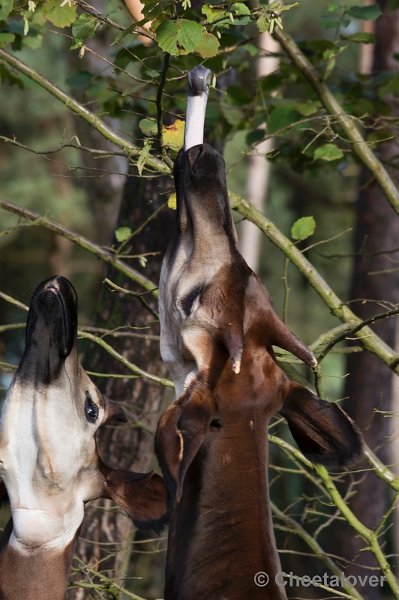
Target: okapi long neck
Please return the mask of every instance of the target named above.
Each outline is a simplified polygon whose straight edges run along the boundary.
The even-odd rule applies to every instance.
[[[267,464],[268,460],[267,435],[267,423],[263,413],[242,408],[240,415],[223,418],[223,427],[211,426],[201,449],[187,473],[179,509],[174,512],[170,526],[170,539],[167,558],[165,600],[219,600],[223,598],[230,600],[256,599],[271,600],[285,600],[285,593],[275,584],[275,576],[281,569],[275,545],[268,494]],[[261,570],[269,574],[270,582],[267,588],[258,588],[254,582],[254,575]]]
[[[62,550],[55,552],[31,550],[24,553],[19,552],[9,543],[12,532],[12,521],[10,520],[3,534],[0,544],[0,571],[2,575],[0,583],[0,600],[14,600],[18,599],[29,600],[64,600],[68,578],[68,574],[72,558],[75,539]]]

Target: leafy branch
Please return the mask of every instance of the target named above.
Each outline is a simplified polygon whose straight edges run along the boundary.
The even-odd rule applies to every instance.
[[[140,156],[142,149],[137,146],[130,141],[114,132],[103,120],[90,111],[71,96],[62,90],[37,71],[33,69],[14,56],[5,51],[0,48],[0,61],[3,61],[39,85],[53,96],[63,103],[66,107],[93,127],[110,142],[123,149],[127,156]],[[170,168],[162,161],[149,155],[145,159],[145,165],[157,172],[164,174],[170,174]]]
[[[353,328],[362,327],[355,333],[365,348],[377,356],[391,368],[395,373],[399,374],[399,355],[391,348],[372,330],[363,324],[362,320],[353,313],[340,299],[315,268],[290,240],[268,219],[245,200],[234,194],[230,193],[232,208],[251,221],[281,250],[306,278],[314,289],[336,317]]]
[[[351,142],[354,152],[375,178],[393,209],[399,214],[399,191],[389,174],[363,137],[354,120],[347,114],[334,96],[329,88],[321,79],[316,70],[299,48],[291,36],[279,28],[275,28],[273,34],[293,63],[310,84],[320,99],[327,111],[336,117],[338,123]]]

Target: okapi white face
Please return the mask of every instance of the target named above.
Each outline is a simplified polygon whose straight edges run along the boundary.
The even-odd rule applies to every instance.
[[[4,482],[10,500],[13,530],[8,544],[21,553],[64,549],[74,539],[82,522],[85,501],[103,496],[115,498],[139,523],[146,521],[145,512],[149,520],[161,519],[165,512],[163,484],[160,477],[154,474],[135,474],[110,469],[101,460],[97,451],[95,438],[96,430],[109,418],[125,420],[123,413],[116,405],[105,399],[79,364],[76,345],[77,323],[77,295],[69,281],[62,277],[54,277],[39,285],[32,298],[28,315],[25,352],[7,395],[0,422],[0,479]],[[148,507],[143,507],[143,496],[148,492]],[[150,506],[154,500],[158,507]]]

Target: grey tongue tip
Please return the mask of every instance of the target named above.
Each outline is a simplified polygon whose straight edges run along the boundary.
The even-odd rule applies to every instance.
[[[204,123],[210,83],[212,74],[210,70],[200,64],[188,72],[188,91],[186,111],[186,120],[184,146],[185,152],[192,147],[203,143],[204,137]]]

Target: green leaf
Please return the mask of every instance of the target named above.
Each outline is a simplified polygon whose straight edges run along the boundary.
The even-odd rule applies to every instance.
[[[318,147],[313,154],[313,159],[316,160],[332,161],[340,159],[344,157],[343,151],[336,145],[332,143],[327,143],[322,146]]]
[[[43,5],[43,13],[47,20],[57,27],[63,28],[72,25],[76,19],[77,13],[76,4],[68,5],[70,4],[65,4],[61,7],[62,1],[60,0],[46,0]]]
[[[335,29],[339,27],[341,22],[340,18],[336,17],[337,16],[326,15],[322,15],[320,18],[320,22],[323,28],[328,29]]]
[[[207,22],[211,24],[220,19],[225,15],[226,15],[226,20],[230,21],[229,20],[229,18],[225,10],[212,6],[210,4],[206,4],[202,7],[201,11],[207,18]]]
[[[0,48],[3,48],[14,41],[15,37],[15,35],[11,33],[0,33]]]
[[[270,18],[265,14],[261,14],[256,23],[259,32],[264,32],[269,31],[270,23]]]
[[[354,18],[364,20],[376,20],[382,13],[380,6],[376,4],[371,5],[361,6],[352,6],[347,12],[348,15]]]
[[[100,21],[94,17],[90,15],[83,13],[74,22],[72,26],[72,34],[76,45],[80,45],[86,42],[86,40],[92,38],[101,25]]]
[[[350,41],[357,43],[365,43],[367,44],[376,42],[376,38],[374,34],[373,33],[363,32],[359,32],[345,36],[341,36],[341,38],[345,40]]]
[[[321,105],[320,101],[316,100],[310,100],[301,103],[297,103],[295,107],[298,112],[302,115],[306,117],[310,116],[316,113],[320,107]]]
[[[127,240],[131,236],[132,232],[132,230],[128,227],[119,227],[119,228],[115,230],[115,236],[118,242],[123,242]]]
[[[13,0],[0,0],[0,20],[5,20],[12,11],[13,9]]]
[[[203,36],[199,44],[197,44],[194,50],[197,53],[203,58],[209,58],[214,56],[218,54],[219,48],[219,41],[216,36],[208,32],[204,31]]]
[[[298,115],[297,111],[291,106],[279,106],[272,110],[267,119],[267,130],[269,134],[277,132],[277,131],[286,127],[297,121]]]
[[[194,51],[196,47],[202,42],[204,36],[205,30],[199,23],[185,19],[181,19],[174,21],[165,21],[159,25],[155,32],[156,36],[156,40],[161,49],[174,56],[187,54]]]
[[[151,69],[145,69],[144,72],[146,77],[157,80],[158,79],[160,74],[158,71]]]
[[[308,238],[314,234],[316,228],[316,224],[315,220],[313,216],[300,217],[292,226],[291,229],[291,237],[295,240],[302,241]]]
[[[229,10],[238,16],[250,15],[252,13],[251,12],[247,5],[246,5],[242,3],[237,3],[237,2],[232,4],[229,8]]]
[[[139,126],[140,129],[144,135],[150,137],[156,135],[158,131],[157,123],[155,119],[151,118],[145,118],[141,120],[140,119]]]

